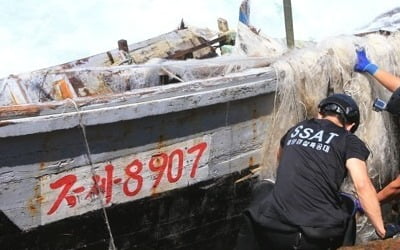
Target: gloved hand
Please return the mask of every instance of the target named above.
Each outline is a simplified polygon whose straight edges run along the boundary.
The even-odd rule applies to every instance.
[[[374,64],[370,62],[368,58],[366,56],[365,48],[361,47],[363,48],[360,48],[356,49],[357,59],[357,61],[354,67],[355,71],[362,72],[367,72],[371,74],[372,75],[374,75],[378,69],[377,65]]]
[[[364,213],[364,211],[359,200],[356,197],[349,193],[343,192],[339,193],[341,194],[343,200],[346,204],[347,208],[351,214],[352,216],[356,214],[358,212],[362,214]]]
[[[357,213],[358,212],[362,214],[364,214],[364,211],[359,200],[357,199],[355,199],[354,202],[355,208]]]
[[[400,233],[400,225],[389,223],[390,224],[386,224],[385,227],[386,232],[384,238],[381,239],[384,239],[391,238],[397,234]]]

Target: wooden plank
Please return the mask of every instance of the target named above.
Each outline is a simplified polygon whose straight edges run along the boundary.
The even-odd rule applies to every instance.
[[[123,98],[115,100],[116,104],[110,103],[96,105],[92,105],[91,109],[85,110],[83,107],[79,112],[71,110],[64,113],[44,115],[33,117],[14,119],[9,119],[0,121],[0,137],[17,136],[63,129],[67,129],[75,127],[81,124],[88,126],[114,122],[124,120],[136,119],[144,117],[191,109],[226,102],[242,99],[275,91],[275,71],[270,70],[263,73],[253,74],[249,76],[240,76],[220,81],[210,80],[203,83],[199,81],[195,84],[190,83],[178,84],[172,87],[158,88],[149,89],[138,91],[142,93],[144,92],[153,93],[148,96],[143,96],[127,100]],[[178,93],[171,90],[176,90],[182,88]]]
[[[127,53],[129,53],[129,50],[127,40],[123,39],[120,39],[118,42],[118,49],[123,51]]]

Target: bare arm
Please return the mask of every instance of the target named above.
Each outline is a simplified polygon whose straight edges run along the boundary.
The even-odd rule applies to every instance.
[[[379,236],[383,238],[385,234],[385,230],[381,212],[380,205],[378,200],[376,191],[368,175],[367,168],[365,161],[360,160],[355,158],[351,158],[346,161],[346,166],[349,171],[350,175],[352,179],[361,204],[364,211],[367,216],[371,222]]]
[[[386,71],[379,69],[378,69],[374,75],[372,76],[387,89],[392,92],[394,92],[396,89],[400,87],[400,78]]]
[[[397,177],[397,178],[390,183],[380,191],[379,191],[377,196],[379,201],[381,204],[386,203],[394,199],[394,198],[398,198],[400,195],[400,176]]]

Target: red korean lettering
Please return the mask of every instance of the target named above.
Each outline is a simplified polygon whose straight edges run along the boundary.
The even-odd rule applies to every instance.
[[[67,175],[63,177],[50,184],[50,188],[53,189],[57,189],[62,187],[62,189],[59,195],[47,213],[49,215],[53,214],[59,207],[60,206],[62,201],[65,199],[69,207],[71,207],[71,208],[75,206],[77,202],[77,198],[74,194],[69,194],[70,190],[76,194],[80,193],[84,191],[84,187],[79,187],[72,190],[71,190],[72,186],[76,183],[77,179],[78,178],[74,175]]]
[[[93,181],[93,185],[87,195],[86,195],[85,199],[91,198],[100,194],[100,192],[104,195],[105,199],[105,203],[108,204],[111,202],[112,198],[113,178],[114,165],[109,164],[105,166],[106,177],[102,177],[99,175],[95,175],[92,177]]]

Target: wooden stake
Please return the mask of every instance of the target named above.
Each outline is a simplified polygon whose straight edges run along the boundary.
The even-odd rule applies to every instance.
[[[292,14],[291,0],[283,0],[284,10],[285,23],[286,35],[286,39],[288,48],[294,48],[295,44],[294,35],[293,23]]]
[[[129,53],[128,44],[127,45],[127,40],[122,39],[118,41],[118,49],[126,52]]]

